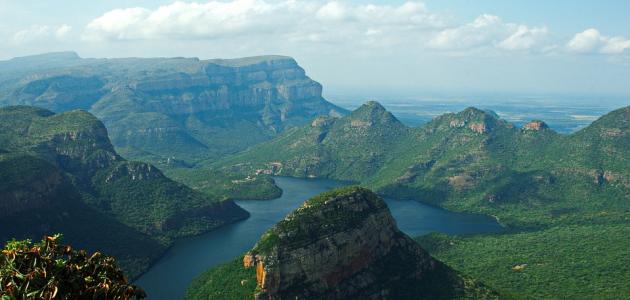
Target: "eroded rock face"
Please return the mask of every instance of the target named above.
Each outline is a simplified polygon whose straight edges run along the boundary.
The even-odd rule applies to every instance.
[[[474,132],[481,134],[487,132],[488,130],[485,123],[473,123],[469,125],[469,129],[473,131]]]
[[[257,143],[268,139],[289,127],[306,124],[318,116],[339,116],[345,114],[344,110],[326,101],[322,96],[322,85],[310,78],[293,58],[282,56],[262,56],[237,59],[200,60],[195,58],[180,58],[81,59],[76,57],[63,68],[55,68],[55,64],[22,70],[24,74],[5,72],[0,67],[0,76],[14,76],[11,86],[0,83],[0,106],[21,104],[34,105],[60,112],[79,108],[89,110],[106,124],[114,146],[124,148],[131,148],[165,157],[175,157],[185,160],[199,159],[213,153],[218,155],[237,152]],[[238,136],[242,141],[237,143],[232,142],[231,136]],[[32,56],[25,61],[36,59]],[[15,60],[16,68],[20,62]]]
[[[244,256],[243,267],[256,269],[257,291],[255,299],[404,299],[411,295],[418,297],[451,297],[464,285],[451,270],[432,258],[411,239],[399,231],[385,203],[368,189],[352,188],[340,192],[333,192],[310,200],[266,233],[253,249]],[[438,277],[441,283],[432,285]]]
[[[547,124],[545,122],[536,120],[525,124],[524,126],[523,124],[523,130],[538,131],[549,128]]]

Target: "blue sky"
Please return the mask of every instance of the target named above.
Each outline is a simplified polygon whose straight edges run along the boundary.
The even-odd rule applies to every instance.
[[[474,91],[530,93],[556,93],[630,95],[630,32],[630,1],[554,1],[444,0],[406,1],[358,0],[350,1],[234,0],[185,2],[159,1],[0,1],[0,59],[52,51],[73,50],[85,57],[172,56],[194,56],[202,58],[233,57],[269,54],[282,54],[295,57],[311,77],[323,83],[327,89],[398,91]]]

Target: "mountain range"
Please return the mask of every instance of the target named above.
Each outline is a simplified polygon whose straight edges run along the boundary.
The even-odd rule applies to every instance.
[[[470,108],[457,113],[446,113],[419,127],[406,127],[376,102],[368,102],[343,118],[317,118],[311,124],[289,130],[274,139],[209,165],[210,168],[230,170],[242,174],[272,174],[284,176],[329,178],[353,181],[386,197],[415,200],[453,210],[493,215],[506,229],[500,234],[455,237],[437,234],[419,237],[418,241],[430,253],[456,270],[480,280],[509,297],[530,299],[553,298],[579,298],[588,295],[598,298],[613,298],[630,293],[625,284],[630,276],[625,250],[630,244],[628,237],[630,204],[630,105],[604,115],[582,130],[569,135],[558,134],[540,120],[534,120],[519,128],[501,119],[493,112]]]
[[[378,297],[379,293],[406,298],[406,291],[434,293],[427,284],[435,277],[449,297],[510,295],[528,298],[578,298],[585,293],[601,299],[630,294],[627,288],[630,211],[630,105],[611,112],[569,136],[557,133],[541,120],[533,120],[520,128],[500,118],[497,114],[472,107],[456,113],[442,114],[423,126],[407,127],[377,102],[368,102],[351,113],[322,99],[322,86],[309,78],[293,59],[281,56],[263,56],[229,60],[185,58],[82,59],[72,52],[16,58],[0,64],[0,240],[32,238],[62,231],[68,242],[91,251],[101,250],[117,257],[132,277],[142,272],[178,238],[199,234],[247,217],[247,213],[230,200],[276,198],[282,191],[273,183],[272,175],[352,181],[360,186],[323,195],[310,200],[266,233],[251,251],[224,266],[209,271],[194,283],[188,295],[192,299],[223,292],[230,298],[294,298],[301,290],[314,297]],[[399,231],[379,196],[415,200],[453,210],[493,215],[507,229],[501,234],[455,237],[436,234],[416,238],[422,248]],[[307,257],[309,272],[294,268]],[[296,258],[290,254],[297,251],[308,255]],[[467,276],[479,279],[493,288],[488,288]],[[368,263],[356,257],[369,257]]]
[[[31,105],[59,112],[77,109],[87,110],[100,119],[107,127],[113,144],[125,157],[147,161],[162,166],[189,166],[201,160],[212,159],[236,152],[273,137],[287,128],[303,124],[320,115],[340,116],[347,111],[328,102],[321,97],[322,86],[305,75],[304,71],[291,57],[277,56],[262,56],[237,59],[157,58],[85,59],[72,52],[63,52],[24,57],[0,62],[0,106],[15,105]]]
[[[219,168],[238,168],[246,173],[270,173],[283,176],[320,177],[359,182],[385,196],[414,199],[451,209],[484,213],[498,216],[504,224],[521,228],[555,222],[561,214],[563,222],[580,222],[584,212],[603,207],[611,207],[610,217],[624,218],[630,183],[629,141],[630,107],[625,107],[605,115],[591,125],[571,135],[562,135],[555,132],[542,121],[535,120],[519,128],[497,117],[494,113],[472,108],[439,116],[424,126],[413,128],[405,126],[377,102],[368,102],[345,117],[337,118],[321,117],[302,127],[293,129],[272,140],[217,162],[213,166]],[[517,206],[527,210],[517,217],[511,213]]]

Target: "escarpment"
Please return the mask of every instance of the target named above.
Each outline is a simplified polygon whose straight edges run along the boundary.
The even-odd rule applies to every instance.
[[[252,249],[244,255],[240,265],[230,265],[236,273],[241,269],[252,270],[253,279],[242,278],[239,285],[249,286],[248,280],[256,280],[256,289],[248,292],[256,299],[448,299],[474,294],[484,298],[492,298],[496,295],[482,285],[466,279],[429,255],[414,241],[399,230],[384,201],[371,191],[356,186],[324,193],[306,201],[303,205],[265,233]],[[205,282],[213,283],[212,279]]]
[[[113,144],[125,150],[125,157],[137,158],[154,163],[163,163],[170,158],[194,162],[235,152],[270,138],[290,127],[306,124],[318,116],[340,116],[347,112],[322,98],[322,85],[307,76],[303,68],[292,58],[283,56],[264,56],[235,59],[200,60],[196,58],[135,58],[113,59],[82,59],[75,54],[62,56],[50,54],[23,58],[0,62],[0,78],[13,79],[0,82],[0,105],[34,105],[58,112],[80,109],[88,110],[102,120],[107,127]],[[58,60],[65,62],[59,66]],[[236,142],[234,136],[240,137]]]

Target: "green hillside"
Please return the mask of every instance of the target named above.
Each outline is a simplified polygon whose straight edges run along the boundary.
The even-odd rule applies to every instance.
[[[202,233],[224,224],[247,217],[247,213],[231,201],[219,198],[211,198],[167,178],[151,164],[125,161],[114,150],[107,136],[107,131],[101,122],[89,113],[80,110],[57,114],[43,109],[24,106],[0,108],[0,144],[3,151],[0,156],[0,240],[32,238],[37,239],[46,234],[63,232],[69,242],[93,251],[100,250],[106,251],[120,259],[122,264],[133,276],[147,268],[149,263],[161,254],[174,238]]]
[[[303,177],[323,177],[355,181],[385,196],[415,200],[453,210],[480,213],[495,216],[506,228],[506,233],[497,235],[465,237],[434,236],[423,238],[421,243],[432,253],[455,269],[499,288],[507,294],[534,299],[584,295],[609,298],[615,293],[628,296],[629,292],[624,287],[629,277],[625,251],[630,245],[624,233],[630,229],[630,135],[630,107],[621,108],[603,116],[587,127],[571,135],[559,135],[541,121],[531,121],[520,129],[491,113],[472,108],[456,113],[445,114],[418,128],[406,128],[391,118],[379,104],[368,103],[346,117],[319,121],[288,132],[270,141],[210,165],[214,168],[239,170],[245,174],[267,173]],[[526,263],[528,268],[522,272],[511,268]],[[554,250],[567,254],[561,258],[554,255]]]
[[[356,181],[384,195],[418,200],[456,210],[478,212],[498,216],[505,225],[524,228],[541,226],[545,224],[582,222],[584,215],[604,209],[610,210],[607,219],[618,219],[624,216],[630,184],[628,154],[628,129],[629,107],[612,112],[581,131],[568,136],[557,134],[540,121],[533,121],[520,129],[490,113],[473,108],[457,113],[445,114],[418,128],[406,128],[377,103],[371,102],[359,108],[347,117],[336,119],[317,119],[311,124],[288,132],[271,141],[210,165],[216,168],[237,168],[246,173],[266,172],[281,175],[304,177],[322,177]]]

